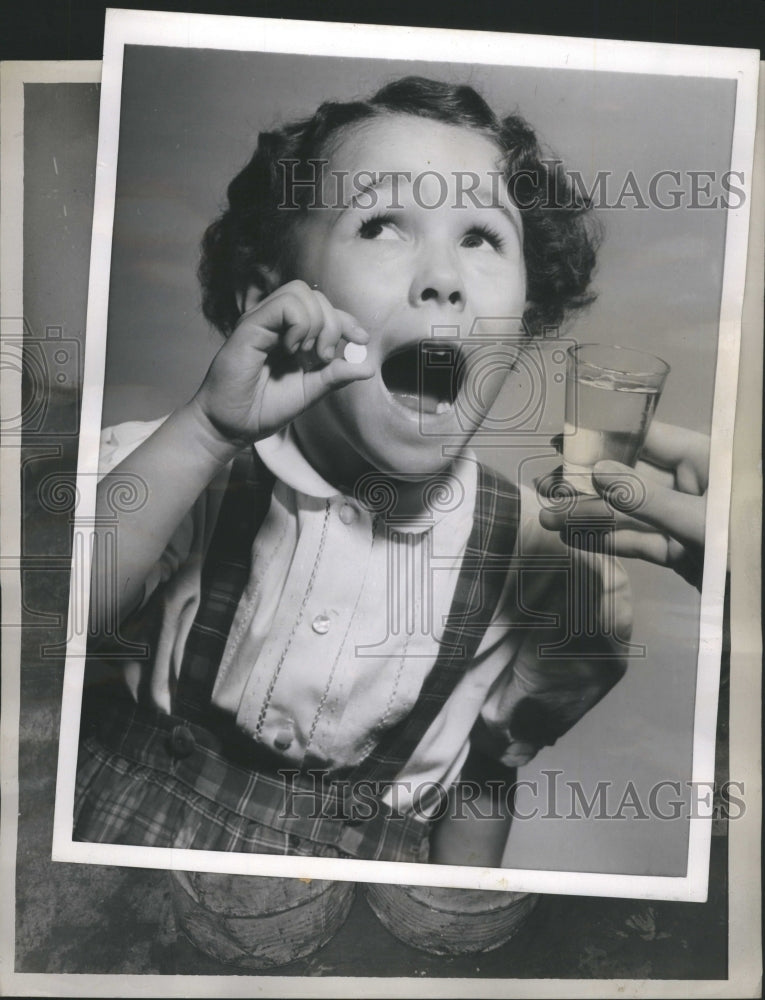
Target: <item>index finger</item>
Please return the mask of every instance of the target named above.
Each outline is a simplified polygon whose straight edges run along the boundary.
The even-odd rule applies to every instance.
[[[347,340],[360,344],[366,344],[369,340],[369,333],[361,326],[353,315],[341,309],[334,307],[324,294],[316,288],[314,294],[322,309],[325,319],[329,326],[337,325],[338,334]]]
[[[674,470],[684,461],[691,461],[697,468],[707,465],[709,450],[709,438],[705,434],[675,425],[654,420],[650,426],[641,453],[641,458],[649,461],[661,468]]]
[[[685,545],[704,546],[706,497],[693,495],[662,487],[646,478],[640,482],[629,475],[630,471],[617,463],[604,461],[597,464],[593,472],[593,483],[610,506],[673,537]],[[636,482],[640,489],[635,489]]]
[[[316,288],[312,293],[315,301],[319,303],[323,317],[323,323],[313,346],[316,357],[324,364],[330,362],[336,355],[339,342],[343,339],[360,343],[369,338],[353,317],[349,314],[333,307],[329,300]]]

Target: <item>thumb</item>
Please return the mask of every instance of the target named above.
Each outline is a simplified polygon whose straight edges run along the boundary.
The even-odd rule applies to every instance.
[[[611,461],[601,461],[595,465],[592,475],[593,483],[601,496],[613,510],[626,514],[667,534],[686,545],[704,545],[706,497],[692,495],[663,487],[646,477],[641,477],[630,467]]]
[[[358,363],[350,362],[342,358],[336,358],[323,367],[303,374],[303,387],[305,407],[310,406],[333,389],[337,389],[356,381],[368,379],[374,375],[374,369],[370,363],[366,361]]]

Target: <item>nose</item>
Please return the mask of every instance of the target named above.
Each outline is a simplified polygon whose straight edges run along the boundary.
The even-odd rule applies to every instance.
[[[432,301],[439,305],[451,307],[454,311],[461,312],[465,306],[466,292],[462,275],[455,253],[441,242],[423,248],[418,258],[415,272],[410,288],[409,298],[411,306],[418,307]]]

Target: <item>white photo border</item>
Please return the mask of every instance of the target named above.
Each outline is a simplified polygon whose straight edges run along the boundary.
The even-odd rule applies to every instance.
[[[74,530],[88,533],[95,505],[94,469],[97,463],[106,341],[100,333],[106,329],[118,143],[123,51],[126,44],[382,58],[394,50],[401,59],[421,59],[425,40],[434,60],[471,64],[501,63],[666,75],[705,75],[738,81],[731,168],[751,177],[758,63],[757,54],[750,51],[470,32],[111,10],[107,16],[103,70],[82,416],[78,466],[79,514]],[[54,829],[53,860],[143,867],[485,889],[695,901],[706,899],[712,815],[711,797],[690,821],[687,875],[683,877],[648,876],[510,869],[488,869],[420,864],[255,855],[73,842],[72,833],[75,747],[61,743]],[[728,216],[715,390],[705,560],[695,714],[692,782],[712,782],[714,775],[714,741],[727,552],[726,522],[730,499],[732,441],[749,212],[748,205]],[[78,733],[87,636],[84,630],[72,637],[67,654],[61,732]],[[87,620],[87,597],[79,595],[78,618]],[[77,598],[73,570],[72,599]],[[87,578],[88,565],[77,570]]]

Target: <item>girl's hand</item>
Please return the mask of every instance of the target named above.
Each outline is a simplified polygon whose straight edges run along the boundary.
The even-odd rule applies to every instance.
[[[214,359],[192,404],[198,415],[227,440],[243,446],[276,432],[328,392],[354,381],[371,377],[374,371],[368,361],[353,363],[335,356],[341,339],[362,345],[368,342],[369,336],[348,313],[333,308],[323,294],[297,279],[284,285],[243,313],[236,327]]]
[[[638,558],[671,568],[688,582],[700,589],[703,569],[706,500],[704,495],[708,484],[709,438],[703,434],[654,420],[635,469],[610,461],[595,464],[592,480],[601,498],[577,498],[576,517],[609,512],[615,517],[612,541],[614,555]],[[564,538],[567,512],[545,509],[540,512],[540,521],[544,527],[561,532]],[[540,482],[539,487],[543,495],[545,487]]]

